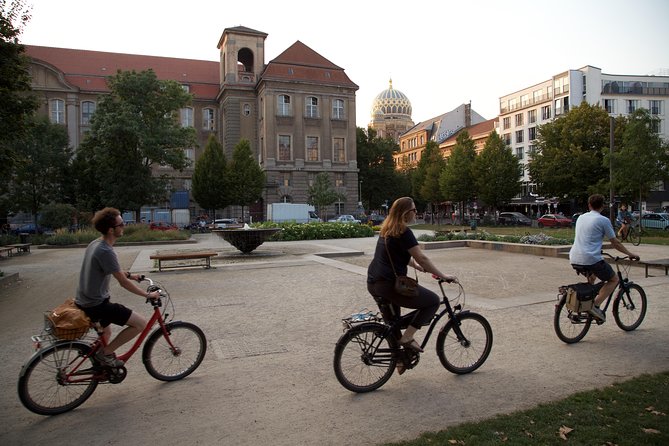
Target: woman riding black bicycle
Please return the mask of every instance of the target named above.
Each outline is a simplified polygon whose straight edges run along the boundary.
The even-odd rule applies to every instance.
[[[414,339],[414,335],[419,328],[430,323],[434,316],[440,304],[440,298],[436,293],[418,285],[418,295],[414,297],[408,297],[395,291],[395,281],[397,276],[406,276],[409,265],[419,271],[426,272],[442,278],[448,282],[454,282],[458,279],[454,276],[442,274],[420,248],[416,239],[408,224],[414,223],[416,214],[416,207],[411,197],[403,197],[396,200],[390,209],[388,217],[383,222],[375,251],[374,257],[368,268],[367,288],[371,296],[381,296],[392,303],[392,310],[396,315],[400,315],[400,307],[415,309],[419,310],[414,318],[399,340],[400,344],[406,348],[419,352],[424,351]],[[401,364],[397,366],[400,374],[405,370]],[[382,314],[386,320],[390,320],[392,315]]]

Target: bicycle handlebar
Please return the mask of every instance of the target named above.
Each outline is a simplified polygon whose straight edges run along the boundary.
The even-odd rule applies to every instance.
[[[629,259],[631,261],[637,261],[641,260],[639,256],[627,256],[629,255],[621,256],[614,256],[606,252],[602,251],[601,254],[606,256],[612,259],[616,262]]]
[[[432,274],[432,278],[438,281],[438,283],[458,283],[458,281],[457,279],[453,280],[449,280],[439,276]]]

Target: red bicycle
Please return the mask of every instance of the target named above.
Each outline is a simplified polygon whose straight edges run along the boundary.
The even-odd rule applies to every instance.
[[[89,398],[100,383],[118,384],[124,380],[127,374],[125,366],[113,368],[102,364],[95,359],[95,352],[105,346],[101,326],[95,323],[93,327],[98,334],[88,339],[90,328],[73,340],[61,340],[55,336],[53,328],[47,320],[43,333],[32,337],[36,352],[21,369],[18,384],[18,392],[21,402],[28,410],[41,415],[55,415],[69,411],[79,406]],[[174,313],[174,306],[166,290],[145,276],[141,279],[149,282],[147,292],[159,291],[160,298],[146,301],[153,307],[153,315],[130,349],[117,357],[126,363],[139,348],[146,338],[142,353],[142,359],[147,372],[154,378],[164,381],[175,381],[188,376],[201,364],[206,352],[206,339],[202,329],[191,323],[173,320],[167,312],[168,306]],[[150,331],[156,322],[159,326],[149,335]]]

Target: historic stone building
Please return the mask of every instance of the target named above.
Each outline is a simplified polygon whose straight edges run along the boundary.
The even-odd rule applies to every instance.
[[[412,109],[411,102],[405,94],[398,90],[394,89],[390,80],[388,89],[384,90],[377,95],[372,103],[371,114],[371,120],[368,126],[377,132],[377,136],[381,138],[389,138],[398,143],[401,135],[414,126],[412,119]]]
[[[254,220],[263,219],[266,204],[278,202],[307,202],[308,190],[317,174],[327,171],[334,186],[346,199],[330,209],[330,213],[352,213],[357,206],[358,170],[356,160],[356,93],[358,86],[349,79],[344,70],[299,41],[266,64],[264,45],[267,34],[241,26],[224,30],[218,44],[220,60],[216,62],[33,46],[25,46],[31,59],[32,88],[42,100],[40,112],[50,117],[51,121],[67,126],[71,145],[76,148],[90,127],[90,120],[100,96],[108,93],[106,78],[120,70],[153,70],[159,79],[178,81],[194,97],[191,105],[180,112],[181,125],[195,127],[199,146],[183,148],[193,163],[200,157],[210,133],[217,136],[229,159],[236,144],[243,138],[250,141],[252,150],[267,176],[266,188],[261,201],[252,206],[251,211]],[[167,172],[173,176],[173,193],[165,203],[146,204],[154,208],[189,207],[192,216],[201,211],[190,195],[192,167],[182,172]],[[232,206],[222,216],[242,217]],[[188,195],[188,200],[178,199]]]

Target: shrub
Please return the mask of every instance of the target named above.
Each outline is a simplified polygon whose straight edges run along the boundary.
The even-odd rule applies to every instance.
[[[374,235],[373,229],[367,225],[353,224],[327,223],[307,223],[303,224],[293,223],[285,223],[263,222],[265,223],[254,224],[253,227],[258,228],[274,228],[278,227],[283,230],[276,233],[269,239],[272,241],[286,241],[309,240],[328,239],[347,238],[370,237]]]

